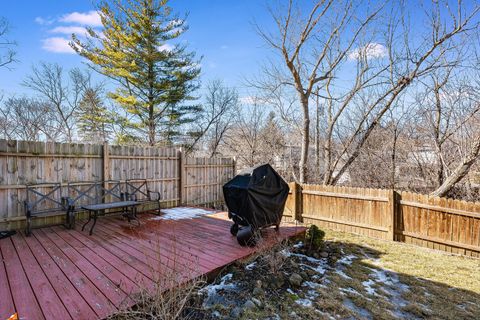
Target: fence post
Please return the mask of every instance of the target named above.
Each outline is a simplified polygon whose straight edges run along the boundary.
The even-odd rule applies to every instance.
[[[103,146],[102,159],[102,179],[104,182],[104,187],[107,188],[105,180],[106,181],[110,179],[110,164],[109,151],[109,147],[108,142],[104,142]]]
[[[103,146],[102,155],[102,172],[103,190],[101,190],[102,198],[102,202],[105,202],[105,196],[106,198],[105,191],[109,186],[107,181],[110,179],[110,172],[109,167],[110,169],[109,151],[109,147],[107,142],[104,142]]]
[[[398,199],[396,191],[392,189],[393,190],[389,190],[389,194],[388,198],[389,200],[388,205],[389,203],[388,222],[388,231],[387,236],[388,240],[396,241],[395,240],[395,224],[397,213],[397,199]]]
[[[294,219],[300,222],[303,222],[302,209],[302,190],[301,185],[294,181],[292,191],[291,189],[293,200],[293,213]]]
[[[178,160],[178,172],[179,176],[178,185],[178,200],[180,206],[184,203],[183,199],[184,195],[183,189],[184,185],[185,168],[184,157],[184,153],[182,148],[179,148],[177,152]]]

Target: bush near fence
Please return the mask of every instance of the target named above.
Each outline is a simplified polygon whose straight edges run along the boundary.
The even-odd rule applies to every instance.
[[[453,253],[476,257],[480,257],[480,203],[462,201],[406,192],[398,192],[391,190],[356,188],[289,183],[291,191],[287,200],[285,215],[286,219],[292,219],[336,230],[360,234],[381,239],[403,242]]]
[[[230,158],[186,158],[181,149],[176,147],[159,147],[127,146],[69,143],[16,141],[17,140],[0,140],[0,230],[23,228],[24,214],[23,202],[26,196],[26,185],[38,183],[61,183],[63,187],[70,182],[76,183],[103,180],[147,179],[150,188],[161,193],[161,204],[165,207],[180,205],[194,205],[213,206],[223,203],[222,185],[234,175],[235,161]],[[62,222],[64,216],[34,219],[36,225]]]

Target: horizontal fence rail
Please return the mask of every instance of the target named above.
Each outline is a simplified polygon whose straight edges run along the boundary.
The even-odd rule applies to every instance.
[[[195,158],[185,157],[181,149],[174,147],[157,147],[102,145],[91,144],[19,141],[11,140],[0,140],[0,230],[22,228],[25,221],[23,203],[26,197],[26,188],[27,184],[50,183],[60,183],[63,189],[68,183],[79,184],[86,182],[114,180],[118,181],[147,179],[149,189],[160,192],[162,206],[191,205],[217,205],[223,202],[223,194],[220,189],[226,181],[233,177],[235,165],[234,160],[229,158]],[[60,222],[63,216],[35,219],[38,225]],[[44,191],[48,191],[48,185],[43,185]]]
[[[403,242],[439,250],[475,257],[480,257],[480,203],[441,198],[407,192],[398,192],[391,190],[341,187],[290,183],[290,192],[284,214],[287,219],[293,219],[336,230],[355,233],[377,238]]]

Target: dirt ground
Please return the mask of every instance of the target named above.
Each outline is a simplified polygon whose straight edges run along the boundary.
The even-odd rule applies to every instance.
[[[456,256],[404,244],[384,241],[333,231],[326,231],[324,244],[320,249],[308,250],[305,239],[299,239],[293,243],[281,245],[258,256],[245,263],[231,266],[222,273],[215,282],[200,290],[196,309],[202,311],[192,318],[229,319],[436,319],[480,319],[480,260]]]

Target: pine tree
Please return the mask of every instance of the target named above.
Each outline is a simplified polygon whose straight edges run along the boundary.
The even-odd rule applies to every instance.
[[[73,35],[70,45],[82,56],[89,60],[91,67],[103,74],[117,81],[118,85],[114,92],[110,92],[109,96],[129,114],[128,123],[132,130],[151,145],[167,140],[171,141],[179,134],[178,130],[180,126],[193,120],[200,109],[194,102],[193,94],[199,86],[198,79],[200,72],[199,63],[195,59],[195,53],[187,51],[185,45],[178,44],[172,45],[168,42],[176,39],[188,29],[185,20],[173,15],[165,0],[114,0],[101,3],[99,10],[104,29],[100,33],[91,28],[88,29],[88,40],[82,41]]]
[[[104,105],[98,91],[92,88],[87,88],[84,93],[82,99],[79,104],[79,108],[77,114],[77,121],[79,132],[83,140],[91,142],[101,143],[109,140],[109,138],[112,132],[111,127],[113,123],[113,119],[112,115]]]

